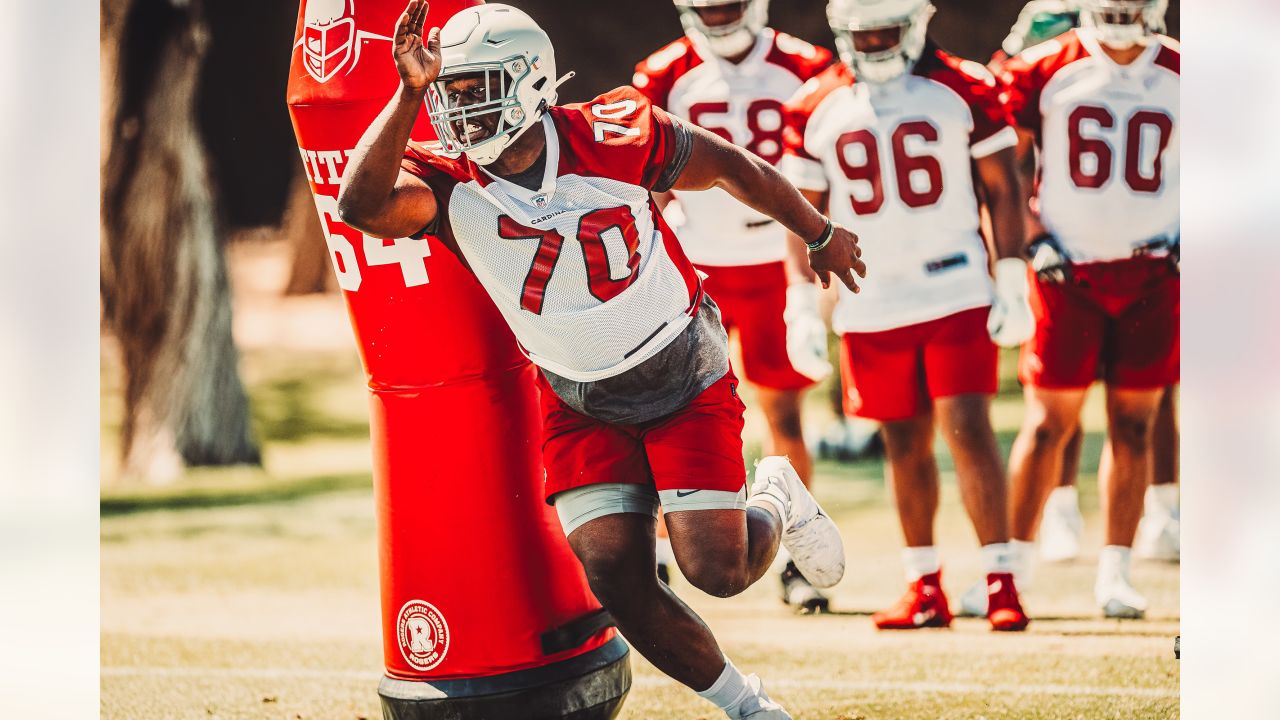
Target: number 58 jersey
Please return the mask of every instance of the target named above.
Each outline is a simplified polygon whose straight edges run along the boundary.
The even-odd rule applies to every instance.
[[[832,327],[838,332],[873,332],[919,323],[992,303],[992,290],[973,180],[972,161],[1016,145],[1016,134],[1009,122],[994,77],[981,65],[951,56],[930,42],[911,72],[889,83],[859,83],[844,63],[834,65],[809,82],[786,104],[785,153],[778,168],[801,189],[828,193],[829,217],[857,232],[869,273],[858,296],[842,288]]]
[[[782,156],[782,105],[807,81],[831,63],[831,52],[767,27],[758,34],[754,46],[739,63],[730,63],[705,47],[705,41],[682,37],[649,56],[636,66],[633,85],[655,105],[748,150],[773,164]],[[755,265],[783,260],[786,254],[786,231],[777,222],[739,202],[721,188],[677,193],[678,205],[668,209],[668,220],[674,225],[691,260],[700,265],[723,266]]]
[[[1179,235],[1179,164],[1178,137],[1180,56],[1174,41],[1159,35],[1130,65],[1120,66],[1105,53],[1090,29],[1078,29],[1024,51],[1005,63],[1003,76],[1014,121],[1037,136],[1040,152],[1037,194],[1041,220],[1075,262],[1107,261],[1130,257],[1138,246]]]
[[[540,119],[548,142],[542,186],[532,190],[496,176],[464,157],[449,158],[410,142],[401,169],[423,179],[433,190],[439,206],[436,223],[424,229],[457,253],[489,294],[530,359],[539,366],[574,381],[589,382],[617,375],[653,356],[687,327],[701,300],[700,278],[655,208],[650,193],[670,188],[688,160],[692,142],[688,129],[630,88],[620,88],[586,103],[552,107]]]

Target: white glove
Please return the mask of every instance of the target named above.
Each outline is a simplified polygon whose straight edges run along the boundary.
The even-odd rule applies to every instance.
[[[819,288],[811,283],[792,284],[787,288],[786,305],[783,317],[786,328],[786,350],[791,364],[799,373],[816,382],[822,380],[832,373],[833,368],[828,359],[827,338],[827,328],[819,313]]]
[[[992,341],[1004,347],[1016,347],[1031,338],[1035,329],[1035,320],[1028,300],[1029,290],[1026,261],[1018,258],[1006,258],[997,261],[995,268],[995,283],[996,297],[988,317],[987,328]]]

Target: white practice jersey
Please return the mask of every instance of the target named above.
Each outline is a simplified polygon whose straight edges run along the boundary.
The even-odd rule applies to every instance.
[[[710,131],[774,164],[782,156],[782,106],[804,83],[831,63],[831,52],[788,35],[765,28],[757,37],[755,44],[745,59],[736,65],[716,55],[701,42],[685,36],[659,50],[637,65],[632,83],[657,106]],[[677,192],[677,201],[668,206],[667,219],[675,228],[691,261],[712,266],[752,265],[783,260],[786,253],[785,228],[718,189],[696,192]]]
[[[973,182],[972,160],[1016,145],[1016,135],[999,100],[1000,89],[983,65],[953,57],[929,43],[912,72],[888,84],[857,83],[845,64],[834,65],[809,83],[786,105],[786,153],[779,168],[801,189],[828,192],[830,218],[856,231],[869,272],[857,296],[843,287],[832,325],[837,332],[873,332],[920,323],[991,303],[993,296],[986,246],[979,229],[979,209]]]
[[[1158,35],[1135,62],[1122,67],[1105,54],[1091,29],[1079,29],[1028,49],[1007,62],[1002,74],[1013,119],[1020,126],[1036,134],[1040,151],[1037,192],[1041,221],[1075,262],[1106,261],[1130,257],[1137,247],[1179,236],[1179,117],[1180,55],[1175,41]]]
[[[534,191],[494,176],[466,158],[449,159],[411,142],[401,168],[427,181],[440,203],[439,226],[425,229],[460,255],[504,316],[522,347],[535,364],[572,381],[589,382],[619,375],[654,355],[687,327],[701,300],[699,277],[654,206],[650,193],[668,188],[686,163],[692,142],[687,130],[630,87],[618,89],[585,103],[553,107],[541,119],[548,141],[543,186]]]

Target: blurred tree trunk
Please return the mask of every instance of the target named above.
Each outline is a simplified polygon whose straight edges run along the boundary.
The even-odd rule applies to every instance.
[[[124,476],[156,482],[176,479],[185,465],[219,465],[261,462],[252,433],[248,402],[237,368],[238,354],[232,340],[229,287],[212,187],[194,111],[201,66],[208,43],[200,0],[104,0],[101,5],[103,50],[104,100],[109,145],[103,171],[102,297],[104,322],[119,339],[126,373],[122,455]]]
[[[300,295],[324,292],[329,289],[336,289],[336,277],[331,268],[331,264],[309,182],[304,172],[298,171],[291,184],[290,193],[281,228],[281,234],[289,242],[292,257],[290,275],[284,295]]]

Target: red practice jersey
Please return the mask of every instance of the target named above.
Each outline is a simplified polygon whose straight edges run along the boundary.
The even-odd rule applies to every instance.
[[[545,171],[541,187],[533,191],[495,176],[463,156],[453,159],[411,142],[401,167],[430,184],[440,205],[438,226],[427,228],[462,258],[490,295],[534,364],[571,380],[588,382],[618,375],[651,357],[686,328],[701,299],[698,275],[652,203],[650,192],[668,189],[683,168],[692,147],[687,129],[630,87],[617,89],[588,102],[552,107],[540,119],[548,140]]]
[[[1180,55],[1176,41],[1158,35],[1135,61],[1122,67],[1105,54],[1091,29],[1079,29],[1030,48],[1004,63],[1002,78],[1007,88],[1007,103],[1017,124],[1036,135],[1040,151],[1037,191],[1041,221],[1055,235],[1073,261],[1082,262],[1113,260],[1132,256],[1134,249],[1155,240],[1168,239],[1179,235],[1179,85]]]
[[[831,63],[831,53],[795,37],[766,28],[758,35],[754,46],[740,63],[732,63],[712,52],[702,41],[683,37],[655,52],[636,66],[632,84],[654,104],[749,150],[774,164],[782,155],[782,105],[807,81]],[[738,266],[780,261],[785,257],[785,229],[771,219],[740,203],[721,189],[677,193],[678,203],[669,207],[667,218],[678,232],[691,259],[700,265]]]
[[[1016,145],[1016,134],[999,99],[1001,89],[983,65],[952,56],[930,42],[910,73],[889,83],[859,83],[844,63],[834,65],[810,82],[786,105],[785,152],[779,168],[801,189],[828,193],[830,217],[856,230],[870,273],[857,296],[843,288],[832,326],[838,332],[875,332],[928,321],[991,303],[992,295],[985,244],[979,230],[979,209],[972,176],[972,161]]]

